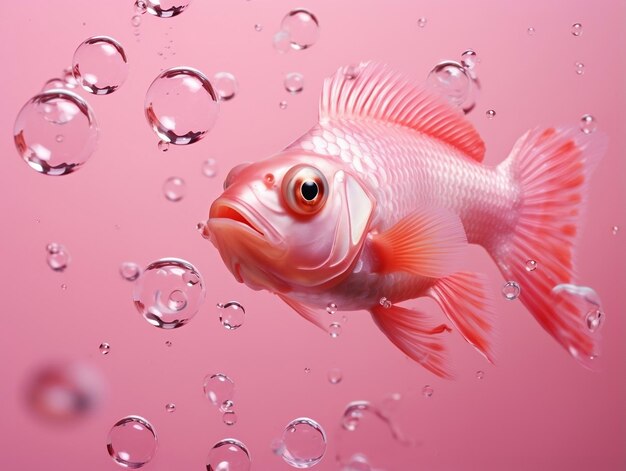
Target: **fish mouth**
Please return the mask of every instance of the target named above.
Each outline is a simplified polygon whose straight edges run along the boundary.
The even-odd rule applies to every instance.
[[[244,225],[251,229],[258,234],[263,237],[264,233],[257,224],[252,223],[250,215],[245,215],[240,209],[223,202],[220,204],[212,206],[209,217],[210,219],[227,219]]]

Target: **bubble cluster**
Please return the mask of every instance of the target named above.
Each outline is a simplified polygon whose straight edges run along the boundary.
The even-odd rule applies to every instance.
[[[37,95],[30,99],[19,112],[14,125],[14,141],[20,157],[33,169],[43,174],[55,176],[65,175],[75,171],[87,162],[96,148],[98,136],[98,128],[95,116],[89,105],[79,96],[69,90],[50,90]],[[60,135],[64,138],[60,141],[56,138]]]
[[[184,260],[173,258],[164,258],[149,264],[134,285],[133,300],[136,308],[150,324],[163,329],[172,329],[180,327],[188,323],[195,315],[204,301],[205,295],[204,283],[200,274],[192,264]]]
[[[225,329],[230,330],[235,330],[243,325],[245,317],[245,310],[242,304],[234,301],[223,303],[218,303],[217,306],[219,309],[219,319]]]
[[[238,83],[234,75],[228,72],[219,72],[214,75],[213,84],[218,96],[221,101],[229,101],[235,97],[238,91],[239,87]]]
[[[513,300],[517,299],[520,294],[521,289],[518,283],[514,281],[507,281],[502,288],[502,293],[506,300]]]
[[[55,271],[60,272],[64,271],[67,267],[70,261],[70,257],[69,253],[66,248],[62,245],[57,243],[50,243],[46,246],[47,256],[47,261],[48,265],[51,269]]]
[[[213,405],[219,408],[223,412],[232,409],[232,403],[235,391],[235,384],[231,378],[224,374],[220,373],[207,375],[204,380],[203,389],[205,395]]]
[[[124,50],[121,44],[113,38],[106,36],[96,36],[87,39],[79,45],[73,56],[72,71],[75,78],[82,88],[90,93],[98,95],[106,95],[114,92],[123,84],[128,74],[128,61]]]
[[[284,461],[293,467],[298,468],[309,468],[314,466],[321,461],[324,456],[327,446],[326,439],[326,435],[322,427],[315,420],[305,417],[301,417],[293,420],[288,424],[283,433],[281,442],[275,449],[275,453],[282,457]]]
[[[291,48],[296,50],[300,50],[308,48],[314,45],[317,41],[319,37],[319,23],[315,15],[304,9],[299,8],[291,11],[284,17],[281,23],[281,30],[288,35]]]
[[[127,416],[116,422],[109,432],[107,440],[107,450],[112,459],[120,466],[133,469],[141,468],[152,460],[156,452],[157,446],[157,437],[154,429],[150,423],[145,419],[139,416]]]
[[[245,444],[238,440],[231,438],[221,440],[213,445],[208,455],[206,467],[206,471],[250,471],[251,467],[251,461],[250,454]]]
[[[192,0],[145,0],[145,4],[147,12],[160,18],[170,18],[181,14],[190,4]]]

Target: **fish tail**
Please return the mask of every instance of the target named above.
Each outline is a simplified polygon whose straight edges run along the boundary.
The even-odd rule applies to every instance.
[[[499,171],[508,172],[519,188],[519,197],[514,208],[519,216],[513,230],[490,250],[501,271],[508,280],[518,283],[520,289],[519,299],[529,310],[542,327],[552,336],[573,356],[584,364],[597,353],[597,339],[588,328],[585,322],[586,310],[584,303],[570,301],[557,303],[552,291],[555,286],[564,283],[571,283],[574,277],[574,254],[586,197],[586,187],[590,175],[606,148],[606,137],[598,133],[587,135],[575,128],[549,128],[531,130],[518,140],[509,156],[499,167]]]

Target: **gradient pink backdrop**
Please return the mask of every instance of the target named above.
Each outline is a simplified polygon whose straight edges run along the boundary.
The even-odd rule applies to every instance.
[[[626,262],[625,167],[625,3],[620,1],[482,1],[194,0],[188,10],[173,20],[144,16],[139,40],[132,34],[132,0],[50,2],[30,0],[4,4],[0,18],[1,110],[0,129],[2,244],[2,328],[0,332],[0,448],[3,470],[116,470],[105,449],[105,438],[113,422],[128,414],[142,415],[153,423],[159,436],[159,451],[146,470],[200,470],[212,443],[230,435],[245,442],[253,456],[253,470],[291,470],[270,452],[270,443],[293,417],[310,416],[323,424],[329,436],[329,449],[316,470],[337,470],[338,425],[344,406],[353,399],[379,400],[396,391],[407,396],[396,415],[404,432],[422,443],[411,449],[394,444],[382,430],[372,430],[365,447],[385,470],[617,470],[626,468],[625,347]],[[487,165],[500,162],[523,131],[538,124],[575,123],[583,113],[592,113],[610,138],[609,151],[594,175],[579,253],[580,282],[594,287],[603,299],[607,317],[599,373],[585,370],[569,357],[538,325],[521,304],[497,297],[499,325],[497,366],[489,365],[455,333],[450,338],[458,380],[440,381],[396,350],[364,313],[349,313],[340,338],[330,339],[267,293],[256,293],[235,282],[215,251],[194,229],[221,188],[226,171],[239,162],[263,158],[280,150],[314,124],[322,81],[340,65],[366,59],[382,60],[422,80],[438,60],[455,59],[468,47],[480,55],[478,72],[483,88],[475,111],[469,116],[487,143]],[[86,96],[100,122],[101,136],[98,149],[84,168],[66,177],[48,177],[35,173],[17,156],[12,137],[13,122],[21,106],[70,63],[75,47],[88,36],[110,34],[125,46],[131,69],[126,83],[110,97]],[[203,142],[161,153],[143,115],[144,92],[161,67],[193,65],[210,76],[219,71],[233,72],[241,85],[237,98],[223,105],[217,125]],[[207,287],[206,303],[192,323],[176,331],[162,331],[145,323],[131,302],[132,285],[118,276],[119,263],[130,260],[143,264],[168,255],[188,259],[203,273]],[[32,367],[54,358],[84,359],[98,366],[108,382],[106,400],[98,413],[73,427],[54,427],[36,420],[23,406],[21,385]],[[321,25],[321,37],[312,49],[280,55],[272,49],[272,37],[285,13],[301,5],[316,13]],[[201,393],[204,375],[223,371],[236,380],[238,424],[228,428]],[[244,327],[229,333],[219,324],[214,303],[235,299],[248,308]],[[71,266],[59,275],[45,265],[45,245],[53,240],[66,245],[72,256]],[[163,198],[162,183],[170,176],[184,177],[189,188],[186,197],[177,204]],[[281,86],[285,72],[303,72],[306,87],[299,96],[289,96]],[[474,267],[491,275],[495,291],[503,280],[482,249],[474,249]],[[209,156],[217,160],[220,174],[212,180],[202,175],[201,164]],[[331,367],[342,368],[344,380],[331,386],[325,377]],[[430,301],[408,302],[441,316]],[[97,348],[102,341],[111,343],[111,354],[102,357]],[[572,37],[570,26],[581,21],[583,36]],[[426,383],[435,389],[429,399],[419,393]],[[585,75],[575,75],[575,61],[585,63]],[[176,413],[165,413],[167,402],[177,403]],[[487,121],[485,110],[494,108],[498,115]],[[429,19],[424,29],[417,26],[419,16]],[[483,380],[475,379],[477,369],[486,372]],[[279,110],[279,101],[288,100],[288,109]]]

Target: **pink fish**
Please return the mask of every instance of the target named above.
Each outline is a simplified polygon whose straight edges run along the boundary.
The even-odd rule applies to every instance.
[[[596,353],[596,339],[585,326],[583,307],[572,301],[556,304],[550,292],[555,285],[572,282],[574,248],[588,175],[605,148],[603,137],[586,135],[576,128],[531,129],[516,142],[508,158],[494,168],[482,164],[486,146],[467,118],[434,92],[419,87],[386,66],[374,63],[363,63],[356,72],[347,66],[325,81],[319,108],[319,122],[301,138],[269,159],[235,167],[226,178],[223,194],[212,204],[205,232],[236,279],[253,289],[274,292],[304,318],[328,330],[326,307],[332,302],[341,310],[368,310],[379,328],[400,350],[440,377],[451,377],[443,340],[449,326],[432,320],[426,314],[397,305],[402,301],[423,297],[432,298],[466,340],[492,362],[493,313],[485,278],[481,274],[458,270],[463,264],[461,252],[467,244],[480,244],[490,254],[507,280],[514,280],[521,288],[519,298],[546,331],[580,361]],[[530,273],[525,267],[528,259],[537,260],[540,267]]]

